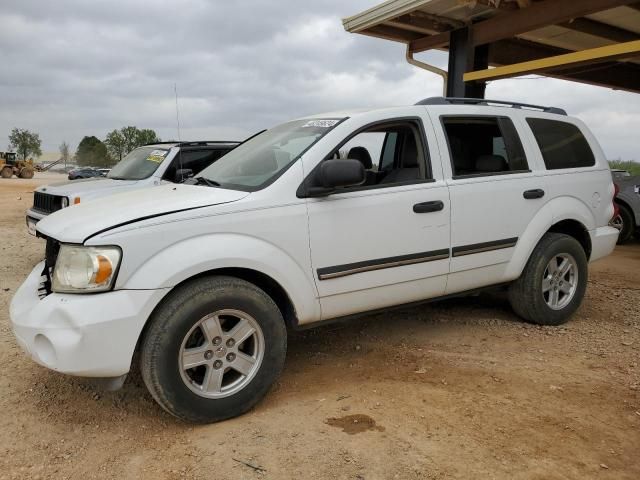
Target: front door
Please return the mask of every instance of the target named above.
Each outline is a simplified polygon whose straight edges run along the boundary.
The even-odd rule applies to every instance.
[[[449,266],[449,218],[450,214],[448,190],[443,180],[433,178],[427,145],[421,120],[417,118],[384,122],[356,131],[326,157],[358,159],[365,165],[368,180],[360,187],[347,189],[326,197],[308,199],[308,207],[312,263],[322,310],[322,318],[327,319],[438,296],[444,293]]]

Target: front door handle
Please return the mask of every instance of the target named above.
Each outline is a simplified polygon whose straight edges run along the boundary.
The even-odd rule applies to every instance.
[[[523,193],[523,197],[526,199],[535,199],[542,198],[545,194],[544,190],[540,189],[531,189],[533,190],[528,190]]]
[[[427,202],[419,203],[413,206],[413,211],[416,213],[427,213],[440,211],[444,209],[444,203],[441,201],[431,201]]]

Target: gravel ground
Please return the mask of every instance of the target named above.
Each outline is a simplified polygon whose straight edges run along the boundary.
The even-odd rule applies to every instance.
[[[31,204],[34,185],[50,182],[57,176],[39,174],[32,180],[0,180],[0,230],[2,234],[0,266],[0,479],[68,478],[73,479],[112,478],[170,479],[241,478],[443,479],[448,478],[550,479],[640,479],[640,242],[617,248],[614,255],[592,265],[586,300],[571,322],[560,328],[534,326],[518,322],[502,296],[488,294],[371,316],[346,324],[337,324],[291,335],[285,372],[273,390],[255,410],[239,418],[209,426],[193,426],[172,419],[153,402],[135,371],[121,391],[103,393],[76,379],[51,372],[32,363],[17,347],[9,327],[8,312],[9,299],[34,265],[43,257],[43,242],[26,234],[23,211]]]

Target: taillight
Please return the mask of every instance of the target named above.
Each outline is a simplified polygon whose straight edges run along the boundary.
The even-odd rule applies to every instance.
[[[613,214],[612,219],[615,219],[619,214],[619,208],[618,204],[614,201],[617,196],[619,192],[619,187],[618,185],[614,183],[614,192],[612,200],[614,210]]]

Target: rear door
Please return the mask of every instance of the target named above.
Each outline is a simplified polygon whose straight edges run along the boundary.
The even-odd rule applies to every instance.
[[[506,264],[511,260],[516,244],[530,222],[546,201],[544,178],[532,159],[527,157],[516,126],[519,121],[502,108],[457,106],[451,115],[452,109],[435,109],[431,112],[436,128],[451,200],[451,234],[452,254],[449,279],[447,285],[447,294],[463,291],[508,280],[505,276]]]

